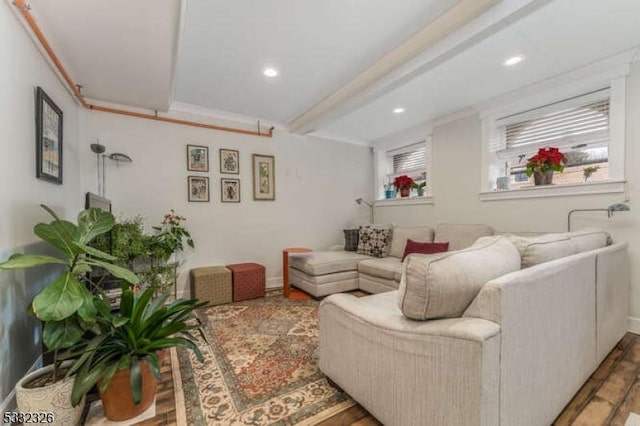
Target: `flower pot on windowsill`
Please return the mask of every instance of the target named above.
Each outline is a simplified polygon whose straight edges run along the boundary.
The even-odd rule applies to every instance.
[[[410,187],[403,187],[399,188],[401,198],[406,198],[410,196]]]
[[[550,185],[552,184],[554,170],[550,170],[546,172],[535,171],[534,174],[534,182],[535,186]]]

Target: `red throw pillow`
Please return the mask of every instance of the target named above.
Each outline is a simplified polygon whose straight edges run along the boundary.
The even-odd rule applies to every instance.
[[[419,242],[409,239],[408,238],[405,248],[404,254],[402,258],[402,262],[409,254],[415,253],[422,254],[433,254],[435,253],[448,252],[449,242],[436,243],[424,242]]]

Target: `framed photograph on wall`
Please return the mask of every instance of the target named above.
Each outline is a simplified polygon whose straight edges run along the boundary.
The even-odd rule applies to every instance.
[[[188,202],[210,202],[209,177],[197,176],[188,176]]]
[[[275,160],[274,156],[257,154],[252,154],[253,172],[253,199],[257,201],[268,201],[275,200]]]
[[[209,160],[208,147],[204,146],[192,145],[187,145],[187,171],[205,172],[209,172]]]
[[[36,177],[48,181],[59,184],[63,184],[63,112],[51,99],[44,91],[41,87],[37,87],[36,100]]]
[[[221,178],[221,202],[240,202],[240,179]]]
[[[220,173],[227,174],[239,174],[239,151],[236,150],[220,149]]]

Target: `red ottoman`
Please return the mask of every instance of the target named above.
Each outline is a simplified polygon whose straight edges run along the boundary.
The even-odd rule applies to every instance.
[[[264,297],[266,293],[265,282],[265,267],[256,263],[241,263],[237,264],[226,265],[227,268],[231,270],[232,274],[233,292],[233,302],[256,298]]]

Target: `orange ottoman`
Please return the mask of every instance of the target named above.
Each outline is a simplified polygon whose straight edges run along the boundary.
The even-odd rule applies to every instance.
[[[237,264],[225,265],[232,273],[233,295],[233,301],[235,302],[250,299],[264,297],[266,293],[265,278],[265,267],[256,263],[241,263]]]

